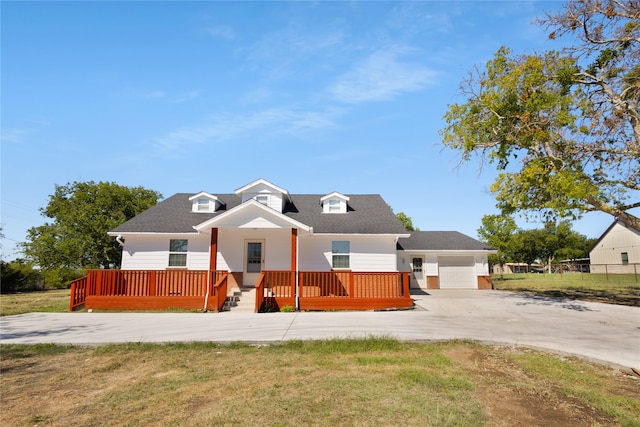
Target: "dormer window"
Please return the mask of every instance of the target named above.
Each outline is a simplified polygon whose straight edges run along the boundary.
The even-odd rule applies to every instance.
[[[320,200],[322,207],[324,213],[338,214],[347,213],[348,209],[348,205],[349,197],[336,192],[335,192],[321,198]]]
[[[241,197],[243,203],[244,203],[250,200],[254,200],[279,212],[282,212],[287,202],[291,202],[291,198],[288,191],[273,184],[263,179],[259,179],[236,190],[235,193]]]
[[[339,213],[341,210],[341,201],[337,199],[331,199],[327,201],[328,205],[328,212],[331,213]]]
[[[189,199],[192,203],[192,212],[199,213],[210,213],[214,212],[219,208],[222,203],[217,196],[205,192],[201,192],[197,194],[190,197]]]
[[[198,199],[197,200],[197,209],[195,209],[199,212],[210,212],[210,204],[211,200],[206,198],[200,198]]]
[[[255,199],[256,201],[265,205],[269,206],[269,195],[267,194],[258,194],[260,195],[256,195]]]

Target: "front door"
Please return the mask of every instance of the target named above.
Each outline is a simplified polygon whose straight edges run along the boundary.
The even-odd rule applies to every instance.
[[[412,270],[410,285],[411,288],[426,288],[425,278],[423,268],[424,261],[424,257],[420,256],[412,256],[410,265]]]
[[[243,286],[248,287],[255,287],[257,281],[264,266],[264,240],[247,240],[245,246],[245,258],[244,263]]]

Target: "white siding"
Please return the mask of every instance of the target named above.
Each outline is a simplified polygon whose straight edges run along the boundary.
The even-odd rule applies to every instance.
[[[264,184],[260,184],[252,187],[250,192],[246,192],[242,193],[242,201],[243,203],[251,199],[255,199],[259,195],[269,195],[269,200],[267,206],[271,207],[279,212],[282,212],[284,204],[283,197],[281,193],[276,192],[270,187]]]
[[[629,264],[640,263],[640,234],[629,229],[617,222],[590,252],[590,261],[592,265],[605,264],[613,264],[622,265],[622,260],[621,253],[626,252],[628,255],[628,260]]]
[[[257,230],[245,229],[219,229],[218,242],[217,270],[226,270],[236,272],[242,272],[244,269],[245,251],[245,245],[247,240],[253,240],[264,239],[265,269],[270,270],[289,270],[291,266],[291,229],[261,229]]]
[[[123,249],[122,264],[121,269],[126,270],[163,270],[168,267],[169,251],[169,241],[172,239],[188,239],[187,268],[192,270],[203,269],[208,269],[208,256],[210,237],[206,235],[165,234],[167,235],[130,235],[125,237],[125,244]]]
[[[332,241],[350,241],[350,271],[378,271],[385,272],[396,271],[397,267],[395,240],[393,236],[340,235],[332,236],[322,235],[300,237],[299,250],[299,269],[303,271],[330,271],[332,267]]]

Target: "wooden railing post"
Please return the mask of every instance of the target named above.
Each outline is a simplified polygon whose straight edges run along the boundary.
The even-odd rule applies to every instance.
[[[73,310],[73,308],[77,298],[76,297],[76,284],[72,282],[70,292],[70,300],[69,311],[72,312]]]
[[[156,289],[157,283],[156,272],[155,270],[151,270],[148,277],[149,283],[149,295],[152,296],[156,296]]]
[[[402,274],[402,281],[404,297],[406,298],[410,298],[409,283],[409,272],[400,273]]]
[[[102,295],[103,279],[103,270],[96,270],[96,295],[98,296]]]
[[[349,298],[354,298],[354,275],[353,271],[350,271],[349,274]]]

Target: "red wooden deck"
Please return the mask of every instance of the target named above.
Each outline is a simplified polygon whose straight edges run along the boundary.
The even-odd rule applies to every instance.
[[[87,277],[71,282],[70,311],[82,306],[88,309],[119,309],[140,310],[176,308],[221,311],[227,296],[227,271],[190,270],[88,270]],[[354,272],[348,271],[326,272],[263,271],[257,283],[255,311],[278,310],[285,306],[296,307],[296,299],[300,310],[368,310],[413,307],[413,300],[409,293],[409,273],[393,272]]]
[[[409,292],[409,273],[393,272],[353,272],[349,271],[339,272],[298,272],[298,297],[300,310],[364,310],[402,308],[413,307],[413,301]],[[257,284],[256,299],[256,312],[264,305],[273,309],[280,309],[285,306],[295,307],[296,291],[295,272],[289,271],[264,271]]]
[[[70,311],[82,305],[89,309],[135,309],[139,310],[179,308],[188,309],[202,309],[219,311],[224,304],[227,294],[227,271],[187,270],[89,270],[86,277],[71,283]]]

